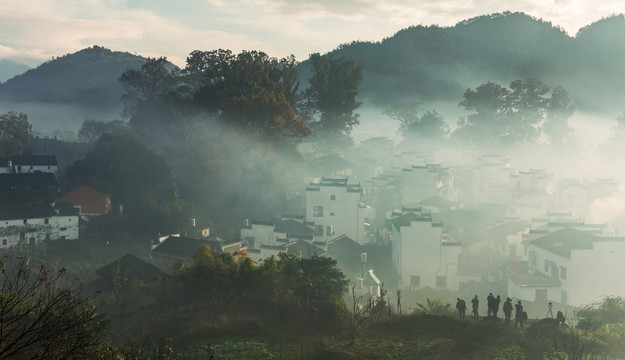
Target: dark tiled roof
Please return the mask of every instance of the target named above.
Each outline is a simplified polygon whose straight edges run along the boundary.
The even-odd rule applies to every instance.
[[[24,166],[57,166],[57,158],[53,155],[24,155],[22,156],[14,156],[0,157],[0,166],[6,167],[9,161],[11,161],[13,166],[23,165]]]
[[[97,269],[95,272],[105,283],[112,284],[114,280],[115,274],[118,269],[129,279],[138,280],[144,282],[156,281],[163,273],[153,265],[138,258],[130,254],[127,254],[122,257],[101,268]]]
[[[301,240],[297,240],[286,245],[286,252],[290,254],[295,254],[303,258],[309,258],[315,255],[319,255],[323,252],[319,248],[305,241]]]
[[[221,252],[221,244],[218,240],[200,239],[170,236],[162,242],[151,251],[156,255],[179,257],[181,258],[192,259],[200,246],[205,245],[209,245],[213,251]]]
[[[398,229],[404,226],[410,226],[412,221],[427,221],[432,222],[432,218],[431,214],[418,214],[411,212],[396,218],[391,221],[395,226]]]
[[[345,235],[342,235],[328,242],[327,246],[329,255],[330,254],[338,257],[355,255],[359,257],[361,253],[365,252],[363,246],[358,243],[352,239]]]
[[[287,237],[304,237],[308,238],[314,236],[314,230],[307,226],[297,221],[292,219],[288,219],[280,222],[276,224],[275,231],[278,232],[285,232],[287,235]]]
[[[516,221],[509,221],[494,226],[487,229],[487,233],[492,237],[499,238],[518,233],[520,231],[524,231],[528,229],[528,225],[524,223]]]
[[[449,209],[455,205],[456,203],[452,201],[443,198],[439,196],[434,196],[425,199],[419,202],[418,204],[422,206],[428,206],[437,207],[443,209]]]
[[[47,203],[18,203],[14,204],[4,204],[0,205],[0,220],[32,219],[39,218],[49,218],[57,215],[53,208]]]
[[[19,174],[0,174],[0,194],[5,193],[18,193],[27,192],[46,191],[50,188],[58,186],[56,178],[52,173],[21,173]]]
[[[75,216],[79,215],[79,211],[69,202],[57,202],[54,207],[59,212],[58,215],[61,216]]]
[[[542,248],[552,253],[568,258],[570,258],[572,250],[585,249],[592,249],[594,241],[625,241],[625,238],[613,238],[615,237],[605,238],[599,237],[587,232],[567,227],[555,232],[527,241],[533,245]]]
[[[539,272],[536,272],[531,274],[523,272],[517,273],[509,267],[506,267],[506,273],[507,277],[520,287],[556,287],[560,286],[560,280],[550,277]]]

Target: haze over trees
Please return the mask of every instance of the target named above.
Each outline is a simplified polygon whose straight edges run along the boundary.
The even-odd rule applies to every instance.
[[[467,89],[459,105],[471,113],[458,121],[457,128],[451,136],[475,143],[494,145],[507,145],[535,143],[543,138],[557,144],[566,143],[572,131],[567,122],[569,117],[573,114],[574,108],[569,99],[568,94],[562,87],[556,87],[548,98],[550,87],[538,79],[531,78],[513,80],[508,89],[495,83],[489,82],[481,85],[475,89]]]
[[[434,141],[442,141],[450,131],[449,126],[443,117],[435,110],[427,110],[423,113],[422,104],[416,101],[409,101],[396,104],[382,112],[385,115],[391,119],[399,122],[399,127],[398,131],[404,139],[409,138],[416,138],[421,140]]]

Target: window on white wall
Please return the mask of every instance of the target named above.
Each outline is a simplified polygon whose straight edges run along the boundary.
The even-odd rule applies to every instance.
[[[323,206],[313,206],[313,217],[323,217]]]
[[[410,286],[413,287],[420,287],[420,276],[418,275],[412,275],[414,276],[410,276]]]
[[[560,278],[564,280],[568,279],[567,278],[567,268],[563,266],[561,266],[560,269]]]

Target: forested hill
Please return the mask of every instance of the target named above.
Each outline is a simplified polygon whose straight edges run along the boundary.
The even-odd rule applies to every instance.
[[[351,56],[362,62],[364,78],[359,90],[360,98],[378,107],[386,108],[403,100],[444,101],[457,104],[467,88],[474,88],[489,81],[507,86],[512,80],[527,77],[535,77],[552,86],[560,85],[568,91],[578,110],[586,110],[621,113],[625,110],[621,102],[625,97],[625,51],[625,17],[621,15],[602,19],[580,30],[578,34],[570,35],[551,23],[520,13],[502,13],[482,16],[463,21],[451,27],[429,26],[415,26],[398,31],[395,35],[378,42],[354,42],[340,46],[330,53]],[[56,58],[0,84],[0,103],[56,104],[117,113],[121,107],[122,90],[118,79],[125,70],[138,68],[146,61],[144,57],[94,46],[75,53]],[[309,73],[306,61],[299,67],[302,85],[307,85]],[[32,110],[25,106],[6,108],[36,114],[38,110]],[[85,117],[98,117],[85,113]]]
[[[339,46],[333,53],[337,55],[348,55],[360,60],[363,64],[364,79],[359,92],[361,97],[379,106],[388,106],[406,98],[427,101],[437,100],[458,102],[466,89],[490,81],[506,85],[516,78],[536,77],[553,86],[561,85],[571,93],[574,102],[580,109],[595,110],[608,110],[612,108],[623,112],[622,101],[625,96],[625,64],[622,60],[625,54],[625,18],[621,15],[600,20],[582,29],[573,37],[551,23],[520,13],[502,13],[482,16],[463,21],[452,27],[426,26],[416,26],[401,30],[391,37],[376,43],[366,42],[355,42]]]
[[[125,52],[112,51],[102,47],[95,46],[45,62],[38,67],[11,79],[0,85],[0,102],[32,102],[77,105],[105,110],[116,109],[121,106],[120,98],[122,94],[122,89],[118,79],[123,72],[130,68],[137,69],[145,62],[146,58]]]

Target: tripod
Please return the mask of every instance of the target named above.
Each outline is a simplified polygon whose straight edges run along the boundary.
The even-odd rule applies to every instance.
[[[552,305],[552,304],[550,301],[548,304],[548,309],[547,316],[545,317],[549,318],[553,318]]]

